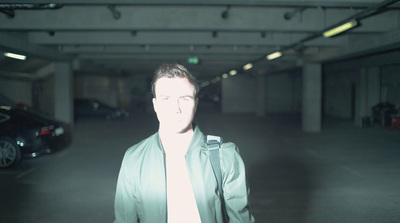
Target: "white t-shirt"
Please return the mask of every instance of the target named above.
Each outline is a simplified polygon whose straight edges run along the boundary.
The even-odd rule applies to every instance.
[[[201,223],[201,222],[196,202],[188,171],[186,164],[185,157],[186,150],[170,150],[166,152],[166,165],[167,187],[168,220],[168,223]]]

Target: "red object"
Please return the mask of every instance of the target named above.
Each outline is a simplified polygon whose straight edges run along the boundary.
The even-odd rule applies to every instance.
[[[400,129],[400,116],[396,116],[398,117],[392,117],[392,122],[390,128],[390,130],[393,130]]]
[[[18,103],[14,106],[19,109],[28,110],[28,106],[26,104],[22,103]]]
[[[48,135],[52,132],[48,129],[42,129],[39,133],[39,135]]]

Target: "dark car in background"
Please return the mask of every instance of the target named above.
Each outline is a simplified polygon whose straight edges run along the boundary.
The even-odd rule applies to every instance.
[[[110,106],[98,100],[94,99],[75,99],[74,102],[74,115],[76,120],[81,118],[84,117],[99,117],[104,118],[108,120],[111,120],[119,118],[124,118],[129,117],[129,112],[128,112],[124,109]]]
[[[50,153],[62,148],[67,145],[65,134],[65,129],[62,123],[46,118],[40,116],[34,113],[24,110],[4,106],[0,108],[0,168],[4,168],[13,166],[19,163],[22,158],[35,157],[45,154]]]

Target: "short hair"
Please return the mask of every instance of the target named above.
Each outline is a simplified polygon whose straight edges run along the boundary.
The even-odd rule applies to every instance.
[[[155,90],[155,86],[157,81],[161,78],[167,77],[168,78],[187,78],[190,84],[192,84],[194,88],[195,94],[194,93],[195,98],[197,98],[199,91],[199,87],[197,83],[196,77],[187,70],[183,65],[178,64],[174,63],[176,64],[163,64],[155,71],[151,85],[151,89],[152,91],[153,97],[156,97]]]

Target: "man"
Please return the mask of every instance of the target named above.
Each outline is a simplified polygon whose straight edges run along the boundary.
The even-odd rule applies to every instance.
[[[198,222],[209,223],[223,223],[223,214],[218,189],[218,185],[210,161],[209,152],[206,146],[204,134],[200,131],[199,127],[192,123],[197,108],[198,100],[197,96],[199,89],[194,76],[182,65],[174,64],[164,64],[157,69],[152,81],[153,104],[159,123],[159,128],[158,132],[128,149],[123,159],[118,179],[115,201],[115,223],[167,223],[194,223]],[[248,189],[246,185],[245,167],[235,145],[231,143],[223,143],[220,150],[223,190],[226,209],[230,222],[254,222],[254,218],[250,214],[248,208]]]

